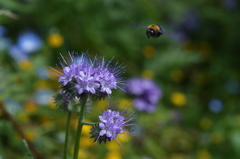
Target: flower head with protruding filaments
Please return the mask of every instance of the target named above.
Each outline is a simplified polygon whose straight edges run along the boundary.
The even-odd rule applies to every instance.
[[[96,58],[96,56],[92,62],[88,55],[83,53],[80,57],[77,53],[69,53],[69,59],[65,58],[61,55],[61,60],[60,64],[63,70],[58,70],[54,69],[54,72],[59,76],[58,80],[65,91],[72,94],[77,97],[81,97],[83,95],[90,94],[97,98],[101,98],[100,99],[112,94],[112,89],[122,88],[119,86],[123,85],[123,80],[122,82],[121,76],[124,72],[122,65],[118,65],[118,62],[115,63],[111,60],[105,61],[104,57]]]
[[[134,118],[135,118],[133,113],[130,113],[126,114],[126,110],[128,109],[129,105],[123,108],[122,110],[118,111],[117,108],[118,105],[112,108],[110,107],[109,106],[108,110],[102,112],[102,113],[99,117],[100,122],[94,125],[91,129],[90,135],[91,134],[92,135],[91,138],[95,138],[94,142],[98,142],[97,141],[101,144],[101,142],[102,142],[106,143],[107,139],[109,141],[116,140],[120,145],[120,143],[117,139],[117,135],[118,136],[122,134],[128,134],[133,135],[128,131],[127,127],[134,125],[132,122]]]

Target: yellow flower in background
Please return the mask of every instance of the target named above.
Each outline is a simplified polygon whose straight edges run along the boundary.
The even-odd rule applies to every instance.
[[[27,112],[31,113],[36,111],[37,107],[37,104],[33,101],[29,101],[25,103],[24,104],[24,108]]]
[[[150,45],[146,46],[143,48],[143,55],[147,58],[152,58],[156,53],[156,49],[152,46],[148,46]]]
[[[84,136],[82,137],[81,138],[80,147],[90,147],[94,145],[94,143],[92,139],[88,137]]]
[[[112,142],[114,141],[110,142],[107,144],[106,145],[107,149],[110,151],[119,151],[123,148],[117,143],[119,142],[114,142],[116,141]]]
[[[78,159],[87,159],[88,157],[88,156],[87,152],[81,149],[79,150]]]
[[[24,132],[24,136],[26,140],[31,141],[32,141],[36,140],[37,136],[37,133],[36,135],[35,131],[32,130],[34,129],[28,129],[30,130],[25,130]]]
[[[148,79],[153,79],[154,75],[153,71],[151,70],[144,70],[142,73],[142,77]]]
[[[89,133],[92,126],[87,125],[83,125],[82,132],[82,134],[89,136],[91,135]],[[84,121],[87,122],[91,122],[89,121]]]
[[[211,154],[206,150],[200,150],[197,155],[198,157],[198,159],[211,159]]]
[[[215,144],[218,144],[222,142],[223,138],[222,134],[218,132],[213,132],[210,136],[211,142]]]
[[[61,46],[63,44],[64,40],[62,36],[63,35],[61,35],[58,33],[54,33],[50,35],[49,35],[48,39],[47,37],[48,44],[52,47],[56,48]]]
[[[210,128],[212,125],[212,121],[210,119],[206,118],[202,118],[200,121],[200,127],[205,130]]]
[[[109,152],[105,158],[106,159],[122,159],[122,158],[121,154],[117,151],[113,151]]]
[[[175,69],[171,71],[170,74],[171,77],[174,81],[179,82],[183,79],[183,75],[184,75],[182,70],[179,69]]]
[[[186,98],[184,94],[179,92],[176,92],[172,94],[171,97],[171,102],[177,106],[182,106],[186,104]]]
[[[25,122],[29,121],[29,115],[28,114],[24,112],[21,112],[17,114],[17,118],[21,121]]]
[[[118,136],[117,135],[117,139],[118,139],[120,143],[126,142],[130,140],[132,136],[128,134],[124,133],[125,134],[122,134]]]
[[[49,85],[47,81],[45,80],[40,80],[36,82],[36,88],[39,89],[49,88]]]
[[[30,61],[26,60],[23,60],[19,62],[19,67],[23,70],[28,71],[32,70],[32,63],[31,65]]]
[[[131,102],[129,99],[121,99],[118,106],[119,109],[123,108],[128,105],[132,103]],[[132,106],[128,107],[131,108],[131,107]],[[128,108],[128,110],[129,110],[129,109]]]
[[[108,106],[108,101],[106,98],[105,100],[101,100],[97,101],[97,104],[96,102],[97,107],[104,109],[106,109]]]

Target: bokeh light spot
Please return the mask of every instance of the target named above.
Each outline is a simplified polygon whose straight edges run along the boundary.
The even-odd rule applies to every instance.
[[[178,106],[182,106],[186,104],[186,98],[184,94],[179,92],[176,92],[172,94],[171,97],[171,101],[174,105]]]
[[[154,75],[154,72],[151,70],[144,70],[142,73],[142,77],[148,79],[153,79]]]
[[[48,40],[47,38],[48,43],[50,46],[55,48],[59,47],[63,44],[64,40],[62,36],[63,35],[57,34],[59,33],[56,33],[49,35]]]
[[[146,46],[143,48],[143,55],[147,58],[151,58],[155,55],[156,51],[156,49],[152,46],[148,46],[150,45]]]
[[[205,130],[210,128],[212,125],[212,121],[210,119],[206,118],[202,118],[200,121],[200,127]]]
[[[171,77],[174,81],[179,82],[182,80],[184,75],[182,70],[178,69],[175,69],[171,71],[170,74]]]
[[[203,149],[204,150],[200,150],[197,155],[198,157],[198,159],[211,159],[211,155],[207,150]]]

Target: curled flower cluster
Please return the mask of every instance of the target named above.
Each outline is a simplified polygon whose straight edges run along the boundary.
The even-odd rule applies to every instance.
[[[162,93],[158,86],[152,81],[147,79],[138,78],[135,78],[128,80],[127,85],[128,86],[126,89],[127,93],[134,96],[134,104],[137,110],[142,111],[151,112],[155,111],[156,107],[157,104],[162,95]]]
[[[110,141],[115,140],[119,141],[117,140],[117,136],[120,134],[124,134],[125,133],[130,134],[130,132],[125,128],[134,124],[131,124],[131,123],[134,118],[134,114],[130,113],[128,115],[124,116],[123,114],[125,114],[128,107],[126,107],[120,111],[110,108],[107,110],[103,112],[101,116],[99,116],[100,123],[97,124],[92,127],[90,134],[92,134],[91,138],[95,138],[94,142],[99,141],[99,143],[104,142],[105,144],[107,140]]]
[[[78,106],[80,102],[80,100],[72,96],[72,94],[64,91],[63,90],[59,90],[54,96],[53,98],[54,100],[54,104],[55,102],[56,106],[66,111],[74,112],[78,112],[80,111],[80,107]],[[89,113],[90,110],[92,105],[92,100],[91,102],[90,98],[87,98],[85,114]]]
[[[53,97],[54,99],[54,101],[56,105],[57,106],[67,111],[69,110],[68,106],[72,98],[71,94],[69,93],[65,93],[64,91],[60,90],[60,91],[56,93],[57,94]]]
[[[79,97],[80,95],[89,93],[99,98],[103,98],[108,95],[112,94],[112,89],[115,89],[121,85],[121,80],[120,76],[124,73],[122,66],[117,63],[113,63],[112,60],[105,61],[103,57],[97,59],[96,57],[92,62],[87,54],[83,54],[79,57],[77,53],[69,53],[69,59],[65,59],[62,55],[62,60],[60,63],[64,71],[56,71],[59,76],[58,80],[62,85],[66,92],[74,93],[74,95]]]

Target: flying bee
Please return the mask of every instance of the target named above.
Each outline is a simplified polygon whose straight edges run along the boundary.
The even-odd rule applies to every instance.
[[[156,38],[163,34],[164,32],[164,30],[162,26],[156,24],[152,24],[148,26],[146,32],[146,33],[149,39],[151,37]]]
[[[164,30],[162,26],[157,24],[152,24],[148,26],[138,25],[134,24],[131,26],[136,27],[143,28],[147,28],[146,33],[147,37],[149,38],[151,37],[156,38],[163,34],[164,32]]]

